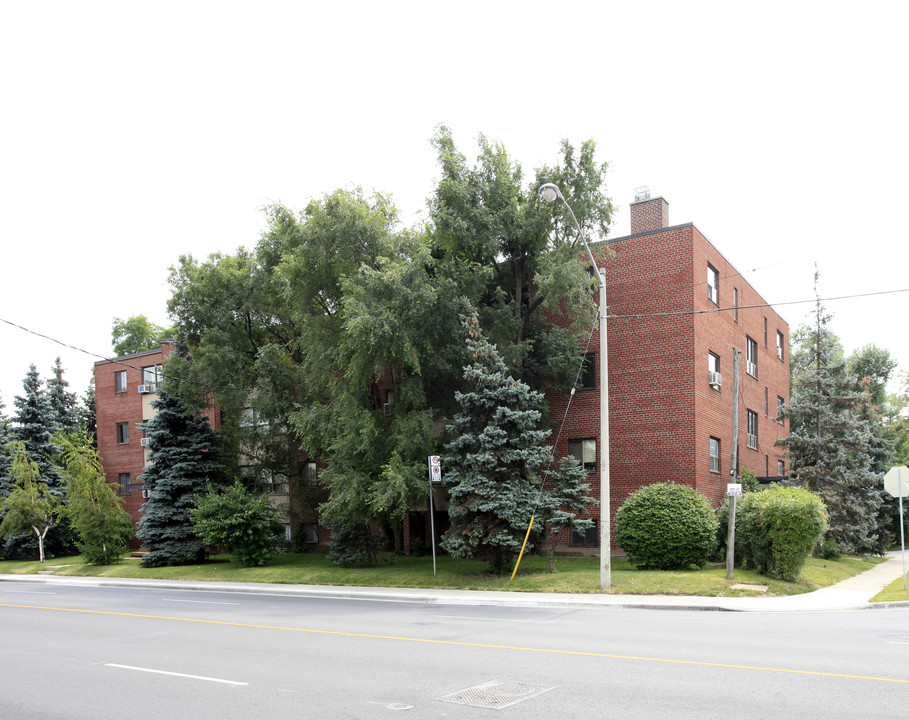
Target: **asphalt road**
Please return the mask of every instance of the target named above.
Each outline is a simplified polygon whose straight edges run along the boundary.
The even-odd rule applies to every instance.
[[[199,718],[476,718],[768,718],[895,718],[909,715],[909,608],[819,613],[736,613],[608,608],[523,608],[462,606],[167,589],[79,587],[2,582],[0,588],[0,719]]]

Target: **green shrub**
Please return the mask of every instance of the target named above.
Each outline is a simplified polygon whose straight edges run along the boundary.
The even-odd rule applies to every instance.
[[[815,551],[815,555],[820,558],[827,560],[836,560],[841,558],[843,554],[838,543],[833,538],[827,538],[820,542]]]
[[[737,544],[741,549],[745,564],[763,574],[776,576],[786,580],[795,580],[811,553],[816,543],[822,538],[827,527],[827,512],[824,504],[818,496],[803,488],[773,486],[761,492],[745,494],[738,505],[737,516]]]
[[[706,563],[716,542],[717,520],[708,499],[689,486],[672,483],[659,483],[644,487],[632,494],[619,509],[615,518],[616,540],[628,555],[628,560],[641,569],[684,569],[692,566],[701,567]]]
[[[277,512],[267,495],[254,496],[238,481],[219,493],[209,483],[206,494],[196,498],[191,516],[195,531],[206,543],[229,550],[243,567],[264,566],[277,552],[277,545],[283,538],[283,525],[277,518]]]
[[[373,566],[378,564],[378,549],[382,538],[371,534],[368,526],[364,525],[354,526],[336,526],[332,528],[331,537],[331,545],[326,557],[336,565],[347,568]]]

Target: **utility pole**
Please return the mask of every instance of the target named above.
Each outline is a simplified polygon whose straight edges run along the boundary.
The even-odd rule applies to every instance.
[[[733,402],[732,425],[732,443],[730,473],[730,483],[736,482],[738,445],[739,389],[739,359],[740,351],[733,347]],[[730,499],[728,522],[726,566],[726,579],[734,579],[734,550],[735,536],[736,494],[731,494]]]

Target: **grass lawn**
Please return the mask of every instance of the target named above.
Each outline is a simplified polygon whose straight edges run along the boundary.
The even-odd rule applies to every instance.
[[[732,581],[725,579],[725,565],[713,565],[700,570],[678,571],[640,571],[621,558],[612,562],[612,590],[599,590],[599,564],[597,558],[556,558],[556,573],[549,573],[548,558],[532,556],[523,559],[517,577],[490,575],[485,562],[438,557],[435,577],[431,557],[395,557],[389,554],[378,567],[349,569],[334,566],[320,553],[280,554],[264,568],[243,568],[231,562],[229,556],[216,556],[209,563],[165,568],[142,568],[135,559],[126,559],[113,566],[91,566],[83,563],[80,557],[50,559],[45,566],[38,562],[20,561],[0,561],[0,574],[33,574],[45,569],[57,575],[211,581],[353,586],[515,591],[522,592],[657,594],[720,596],[794,595],[825,587],[870,568],[883,559],[847,557],[834,561],[810,558],[797,582],[785,582],[737,567]],[[731,589],[732,584],[766,585],[767,593],[749,589]]]

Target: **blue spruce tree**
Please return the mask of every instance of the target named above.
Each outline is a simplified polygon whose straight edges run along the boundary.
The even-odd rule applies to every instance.
[[[14,397],[15,412],[12,418],[13,424],[8,433],[8,441],[22,441],[28,458],[37,464],[40,474],[41,482],[46,484],[50,493],[59,500],[65,500],[65,486],[53,459],[59,454],[60,448],[53,442],[52,437],[59,427],[45,387],[33,363],[23,380],[23,395]],[[38,543],[33,533],[22,533],[6,537],[0,550],[0,556],[10,559],[23,559],[37,557],[39,553]],[[64,525],[55,527],[45,536],[44,545],[47,555],[59,555],[71,549],[72,545],[68,537],[67,529]],[[6,466],[6,480],[0,481],[6,483],[5,494],[10,491],[8,476],[8,460],[0,462],[0,466]]]
[[[442,547],[454,557],[475,557],[488,560],[494,572],[504,572],[520,550],[529,522],[540,499],[541,470],[551,462],[552,449],[548,442],[550,431],[540,427],[543,396],[511,376],[496,348],[485,339],[475,314],[463,321],[472,362],[464,370],[466,389],[454,395],[461,408],[447,429],[453,438],[447,446],[444,460],[450,493],[450,528],[442,539]],[[538,542],[541,532],[536,525],[530,543]]]
[[[836,339],[827,326],[830,318],[818,301],[814,327],[802,346],[793,353],[793,361],[800,365],[795,369],[791,402],[785,413],[790,421],[790,435],[776,442],[789,448],[792,480],[818,494],[825,502],[829,515],[827,538],[835,541],[842,553],[861,554],[881,552],[884,542],[886,516],[880,513],[882,503],[881,476],[875,472],[875,454],[882,450],[878,445],[875,430],[866,406],[869,401],[867,394],[856,390],[856,381],[847,371],[845,362],[837,351]]]
[[[57,357],[52,372],[54,376],[47,380],[47,397],[54,416],[55,421],[59,429],[65,432],[71,432],[76,430],[79,424],[79,418],[77,412],[77,401],[76,394],[67,390],[70,382],[63,377],[64,373],[60,357]]]
[[[152,419],[140,426],[149,440],[149,463],[144,470],[143,480],[149,496],[142,508],[143,515],[138,524],[138,535],[149,552],[141,563],[147,567],[188,564],[203,561],[206,555],[204,543],[195,533],[190,515],[195,496],[204,494],[209,480],[216,486],[221,482],[222,467],[217,450],[217,437],[204,417],[189,411],[180,399],[162,391],[152,405],[158,412]]]

